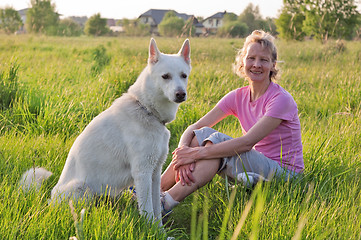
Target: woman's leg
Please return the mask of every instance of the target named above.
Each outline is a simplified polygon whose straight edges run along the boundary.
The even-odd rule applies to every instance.
[[[213,179],[213,178],[216,174],[219,168],[220,163],[220,159],[215,159],[211,160],[201,160],[197,161],[195,168],[193,172],[193,175],[195,179],[195,182],[190,185],[184,184],[186,185],[182,185],[180,181],[175,184],[172,188],[168,190],[168,193],[172,196],[175,201],[181,201],[189,195],[205,185]]]
[[[174,184],[174,186],[169,189],[168,192],[172,197],[176,201],[181,201],[189,195],[209,182],[216,174],[219,168],[221,159],[212,159],[210,160],[198,160],[195,165],[194,171],[192,172],[195,182],[190,185],[182,185],[180,181]],[[207,142],[206,147],[213,144],[212,142]]]
[[[219,159],[215,159],[211,160],[198,160],[195,164],[194,169],[192,173],[194,182],[188,186],[187,184],[183,185],[180,181],[176,182],[176,171],[173,170],[173,165],[170,163],[166,170],[162,175],[161,182],[161,188],[164,192],[164,196],[162,198],[163,213],[169,211],[181,201],[189,195],[212,180],[212,179],[218,171],[220,166],[221,160]],[[205,138],[216,131],[207,127],[206,131],[199,131],[201,141],[204,141]],[[193,147],[199,146],[199,142],[196,136],[192,140],[190,146]],[[207,141],[206,147],[214,143]]]
[[[164,192],[168,190],[173,187],[176,183],[176,173],[173,169],[173,165],[171,164],[169,164],[167,168],[164,172],[161,177],[161,190]],[[192,141],[191,142],[190,147],[195,147],[199,146],[198,141],[196,137],[193,137]]]
[[[161,191],[163,191],[164,192],[168,190],[176,184],[175,177],[175,171],[173,169],[173,165],[171,164],[169,164],[167,168],[163,174],[162,173],[161,180]]]

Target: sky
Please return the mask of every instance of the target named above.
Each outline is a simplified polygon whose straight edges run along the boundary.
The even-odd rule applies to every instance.
[[[137,18],[143,13],[151,9],[165,9],[174,10],[180,13],[184,13],[198,17],[206,18],[218,12],[225,11],[234,13],[238,15],[242,13],[247,6],[251,3],[255,6],[259,6],[260,13],[264,17],[278,17],[279,11],[283,5],[283,0],[180,0],[176,1],[172,0],[52,0],[56,7],[56,11],[64,17],[75,16],[85,16],[89,17],[95,14],[100,13],[102,17],[107,18],[123,19],[124,18],[132,19]],[[4,8],[8,6],[12,7],[17,10],[28,8],[31,0],[0,0],[0,8]],[[359,12],[361,12],[361,0],[354,0],[358,7]]]
[[[260,12],[263,17],[277,17],[283,4],[283,0],[180,0],[176,1],[172,0],[52,0],[56,7],[56,11],[64,17],[75,16],[85,16],[89,17],[99,12],[103,18],[109,18],[121,19],[125,18],[132,19],[137,18],[143,13],[151,9],[165,9],[174,10],[180,13],[184,13],[198,17],[202,17],[206,18],[218,12],[224,12],[222,11],[232,12],[238,15],[242,13],[249,3],[253,3],[254,6],[258,5]],[[8,6],[12,7],[17,10],[30,7],[30,0],[0,0],[0,8],[4,8]]]

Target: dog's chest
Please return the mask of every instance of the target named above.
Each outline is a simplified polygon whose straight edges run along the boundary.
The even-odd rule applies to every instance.
[[[154,136],[149,136],[149,141],[147,141],[146,152],[148,153],[146,157],[148,163],[152,165],[156,165],[163,164],[165,160],[168,153],[169,135],[170,137],[169,131],[165,129],[162,134],[152,135]]]

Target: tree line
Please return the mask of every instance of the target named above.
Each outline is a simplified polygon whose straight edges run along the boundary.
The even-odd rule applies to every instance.
[[[31,6],[26,13],[25,29],[28,33],[43,34],[53,36],[79,36],[83,34],[99,36],[109,33],[109,29],[107,26],[107,19],[101,18],[100,14],[96,14],[88,19],[84,27],[79,24],[71,18],[60,19],[60,14],[55,11],[55,4],[52,4],[51,0],[31,0]],[[17,32],[24,24],[18,12],[10,6],[4,9],[0,9],[0,27],[5,33],[9,34]]]
[[[251,3],[246,8],[239,16],[233,13],[226,13],[223,18],[223,25],[217,30],[217,36],[222,37],[245,37],[251,32],[256,29],[261,29],[288,40],[302,40],[306,38],[314,38],[325,42],[328,38],[343,39],[359,38],[361,33],[361,14],[357,11],[357,7],[354,0],[284,0],[283,5],[278,18],[263,18],[260,13],[259,8]],[[70,36],[78,36],[82,34],[97,36],[105,35],[111,32],[107,25],[107,20],[102,18],[100,14],[96,14],[92,16],[86,21],[85,26],[81,26],[71,18],[61,19],[55,9],[55,4],[52,4],[51,0],[31,0],[31,7],[27,12],[25,26],[28,33],[37,33],[49,35]],[[164,16],[162,22],[158,25],[159,34],[163,36],[195,36],[195,27],[191,18],[186,21],[176,16],[175,12],[171,11]],[[8,34],[16,32],[23,24],[19,13],[10,6],[4,9],[0,9],[0,28]],[[131,20],[127,19],[123,19],[122,24],[125,34],[133,36],[143,36],[150,35],[150,25],[141,23],[138,19]]]
[[[361,33],[361,14],[357,11],[357,7],[354,0],[284,0],[284,4],[279,18],[275,20],[280,37],[286,39],[302,40],[306,37],[313,37],[322,41],[327,41],[328,38],[345,39],[359,38]]]

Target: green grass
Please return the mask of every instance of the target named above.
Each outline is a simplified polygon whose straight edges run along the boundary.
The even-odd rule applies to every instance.
[[[334,41],[322,46],[317,42],[278,42],[281,77],[278,83],[291,93],[298,104],[304,150],[305,172],[303,177],[292,182],[275,181],[250,191],[238,185],[228,199],[225,181],[217,176],[207,186],[190,196],[175,209],[167,230],[169,235],[179,239],[230,239],[234,235],[241,239],[361,239],[361,178],[361,45],[357,42],[344,42],[344,50]],[[65,38],[34,36],[10,36],[0,35],[0,42],[0,211],[0,239],[66,239],[75,235],[74,218],[68,203],[64,203],[57,207],[48,205],[48,199],[52,188],[58,180],[68,152],[74,140],[90,121],[105,109],[133,83],[147,62],[149,38]],[[188,86],[189,100],[181,105],[176,120],[166,126],[171,130],[170,151],[174,150],[182,133],[188,125],[196,121],[214,106],[221,97],[232,89],[246,85],[245,81],[231,72],[235,54],[242,44],[244,39],[232,39],[196,38],[191,40],[193,67]],[[163,239],[167,235],[139,215],[135,204],[127,194],[116,199],[98,198],[89,205],[82,203],[75,205],[75,212],[80,219],[80,212],[84,207],[83,232],[85,239]],[[38,192],[23,193],[17,186],[21,173],[33,166],[44,166],[55,174]],[[156,38],[159,47],[162,52],[173,53],[178,51],[184,39]],[[229,117],[215,127],[232,136],[239,136],[241,132],[237,119]],[[170,153],[166,165],[171,161]]]

